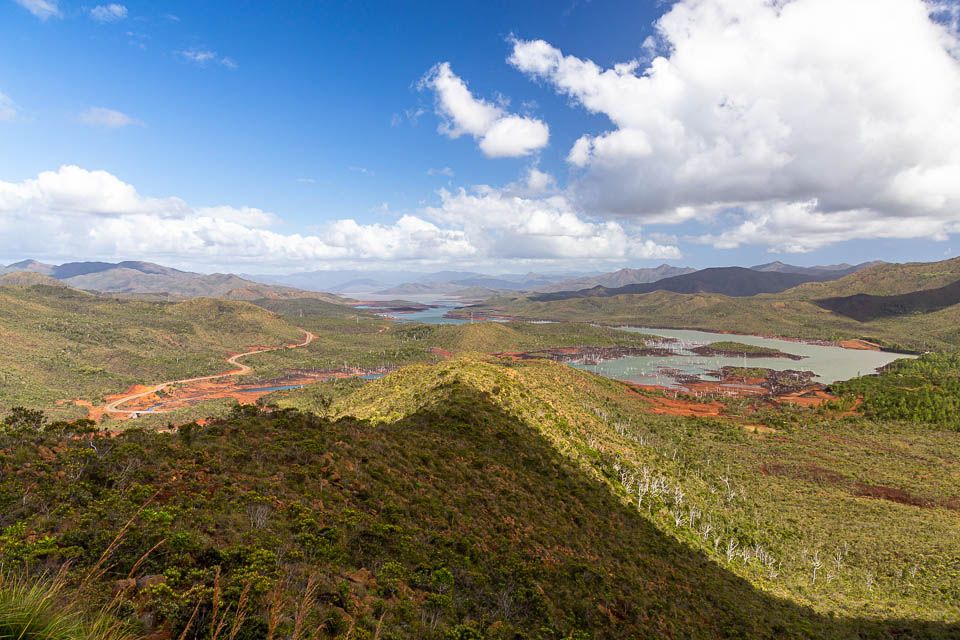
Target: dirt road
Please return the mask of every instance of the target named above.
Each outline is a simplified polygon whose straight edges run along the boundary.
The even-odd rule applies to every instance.
[[[158,392],[172,385],[184,384],[214,380],[227,377],[246,375],[253,369],[239,360],[252,355],[286,349],[303,348],[312,343],[316,336],[308,331],[301,329],[305,336],[304,341],[296,344],[252,350],[229,357],[226,362],[235,368],[224,373],[163,382],[140,390],[135,393],[129,394],[114,400],[103,407],[104,414],[114,415],[125,415],[131,417],[136,417],[143,413],[163,413],[163,411],[147,412],[141,409],[136,410],[122,409],[123,405],[133,401]]]

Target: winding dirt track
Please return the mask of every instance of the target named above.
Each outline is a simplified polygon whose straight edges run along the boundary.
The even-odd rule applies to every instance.
[[[103,407],[104,414],[123,415],[135,417],[143,413],[165,413],[162,411],[147,412],[142,409],[134,410],[121,408],[124,404],[158,392],[173,385],[207,381],[228,377],[244,375],[251,372],[252,368],[244,364],[239,360],[252,355],[286,349],[304,348],[312,343],[316,336],[307,330],[301,329],[305,337],[303,342],[295,344],[253,350],[231,356],[225,362],[236,368],[223,373],[211,375],[163,382],[132,394],[126,395],[115,400]]]

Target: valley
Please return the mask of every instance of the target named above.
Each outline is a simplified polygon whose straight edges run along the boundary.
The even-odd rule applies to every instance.
[[[726,635],[825,638],[951,637],[960,621],[957,574],[960,466],[950,385],[960,369],[950,357],[882,351],[865,330],[830,339],[776,338],[694,330],[612,325],[602,313],[585,321],[483,320],[487,306],[471,307],[390,303],[392,311],[312,298],[262,298],[249,302],[197,299],[180,302],[133,300],[25,279],[0,286],[6,365],[23,383],[0,387],[0,558],[32,567],[73,556],[80,567],[92,567],[100,553],[109,553],[111,581],[131,572],[149,576],[163,588],[134,588],[120,597],[132,610],[153,612],[153,629],[182,630],[221,579],[235,591],[257,588],[262,608],[274,592],[281,606],[297,607],[297,585],[312,580],[322,598],[309,605],[310,616],[373,632],[380,623],[430,637],[432,627],[482,629],[491,638],[506,638],[546,624],[558,638],[589,628],[593,637],[630,637],[664,633],[681,619],[705,638]],[[94,378],[78,367],[28,368],[19,363],[43,363],[55,343],[60,353],[103,364]],[[68,585],[103,603],[111,589],[109,579]],[[77,518],[87,509],[123,539],[112,551],[104,529]],[[52,500],[71,518],[59,525],[42,514]],[[571,532],[586,525],[594,533],[589,543]],[[685,295],[689,320],[701,294]],[[768,333],[789,335],[789,318]],[[749,307],[769,293],[736,299]],[[95,328],[113,327],[109,345]]]

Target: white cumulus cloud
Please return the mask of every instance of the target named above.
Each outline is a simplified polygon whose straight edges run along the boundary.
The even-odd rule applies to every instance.
[[[915,216],[900,218],[892,218],[868,209],[856,209],[826,213],[819,211],[816,200],[804,202],[766,203],[762,206],[750,205],[742,215],[732,217],[740,219],[732,227],[716,234],[704,234],[690,239],[696,242],[713,245],[718,248],[733,249],[746,244],[766,245],[774,252],[804,253],[853,238],[894,239],[924,238],[945,241],[950,234],[960,232],[960,215],[953,221],[931,216]]]
[[[30,256],[48,259],[130,258],[242,269],[246,265],[285,269],[365,262],[390,262],[499,264],[509,261],[560,261],[574,258],[597,261],[615,261],[631,258],[674,258],[680,256],[675,246],[659,244],[616,222],[587,220],[562,195],[527,197],[486,187],[454,192],[440,191],[440,205],[402,215],[387,223],[362,223],[350,218],[329,221],[309,234],[282,231],[285,223],[275,215],[255,207],[218,206],[206,207],[192,205],[177,197],[148,197],[111,173],[67,165],[18,182],[0,181],[0,237],[7,239],[2,249],[9,259]]]
[[[609,68],[563,52],[543,40],[515,41],[509,63],[535,79],[545,81],[585,110],[606,116],[613,128],[602,134],[581,136],[569,151],[567,161],[584,171],[573,187],[578,203],[587,210],[636,216],[648,222],[732,221],[732,228],[700,238],[723,247],[751,243],[786,251],[806,250],[855,238],[898,237],[941,238],[955,231],[960,217],[960,65],[954,3],[913,0],[679,0],[655,23],[656,35],[644,47],[654,53],[646,63],[635,59]]]
[[[423,210],[432,219],[464,230],[471,243],[484,255],[493,258],[536,260],[612,260],[657,258],[662,259],[679,258],[681,252],[674,246],[661,245],[629,232],[615,221],[590,221],[579,215],[569,201],[561,195],[546,197],[525,197],[489,187],[479,187],[469,192],[463,189],[453,192],[440,190],[441,205]]]
[[[125,5],[114,3],[109,4],[98,5],[89,10],[90,15],[92,19],[101,22],[117,22],[125,19],[128,15],[128,11]]]
[[[501,106],[474,96],[464,81],[452,71],[449,63],[444,62],[436,65],[420,80],[420,87],[432,90],[436,97],[436,111],[443,119],[439,131],[451,138],[457,138],[465,134],[472,136],[478,143],[484,154],[489,157],[515,157],[526,156],[546,146],[549,140],[549,128],[542,120],[510,113]]]
[[[281,233],[270,228],[281,222],[271,214],[253,207],[194,207],[177,197],[157,198],[143,196],[131,185],[104,171],[91,171],[75,166],[64,166],[20,182],[0,182],[0,235],[8,239],[3,250],[12,256],[45,256],[57,258],[136,256],[160,261],[172,258],[185,263],[222,265],[263,264],[289,267],[349,260],[433,260],[446,261],[473,256],[476,251],[461,230],[443,228],[416,216],[403,216],[393,223],[364,225],[348,219],[334,221],[315,234]]]

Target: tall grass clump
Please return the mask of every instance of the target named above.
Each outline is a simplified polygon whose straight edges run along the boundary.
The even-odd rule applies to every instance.
[[[133,637],[120,628],[119,623],[104,612],[93,616],[83,615],[65,589],[65,583],[62,576],[35,581],[0,574],[0,640],[133,640]]]

